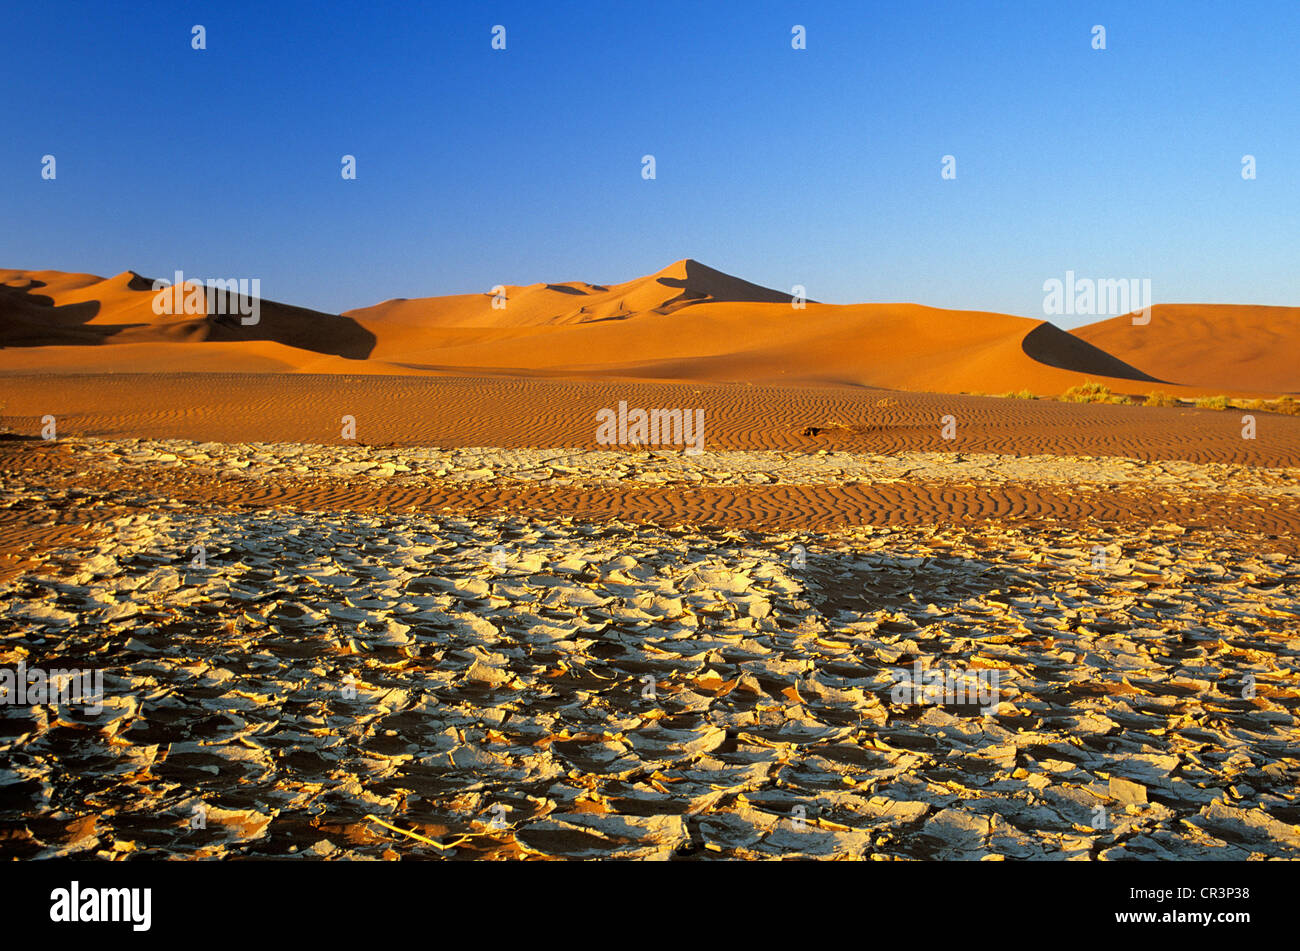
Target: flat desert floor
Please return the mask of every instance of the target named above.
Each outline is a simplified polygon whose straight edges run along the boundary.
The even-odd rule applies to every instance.
[[[1117,859],[1299,858],[1300,418],[1260,412],[1247,440],[1240,411],[1063,403],[829,386],[646,383],[504,378],[218,374],[51,374],[9,371],[0,380],[10,438],[0,441],[0,666],[106,670],[102,707],[12,702],[0,709],[0,839],[4,856],[492,857]],[[597,445],[595,413],[619,404],[705,410],[705,452]],[[40,439],[44,416],[55,418],[57,439]]]

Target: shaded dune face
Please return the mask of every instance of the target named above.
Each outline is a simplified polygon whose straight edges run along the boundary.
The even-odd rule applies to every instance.
[[[225,313],[182,314],[155,314],[153,281],[130,270],[107,280],[90,275],[66,275],[50,272],[0,271],[0,347],[58,347],[132,343],[272,342],[302,351],[361,360],[369,356],[375,345],[374,335],[349,318],[265,300],[258,301],[258,323],[244,325],[234,300],[223,299]]]
[[[731,276],[701,264],[693,259],[683,259],[653,277],[655,281],[666,288],[680,289],[681,294],[664,305],[704,300],[789,304],[792,299],[790,295],[757,285]]]
[[[100,311],[99,301],[87,301],[56,306],[52,297],[33,291],[46,285],[41,281],[29,281],[15,286],[0,283],[0,345],[33,347],[60,344],[98,344],[118,329],[90,324]]]
[[[262,300],[260,320],[257,325],[245,326],[238,315],[215,315],[209,318],[209,333],[206,339],[216,342],[249,341],[269,341],[316,353],[333,355],[353,360],[364,360],[372,353],[376,342],[374,334],[350,318],[341,315],[329,314],[271,301]]]
[[[1168,382],[1149,375],[1097,347],[1062,330],[1045,321],[1027,334],[1022,343],[1023,352],[1033,359],[1048,366],[1086,374],[1128,380],[1158,383]]]

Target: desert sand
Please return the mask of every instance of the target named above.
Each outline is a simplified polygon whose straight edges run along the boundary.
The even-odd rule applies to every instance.
[[[1119,393],[1273,398],[1296,391],[1295,308],[1159,307],[1145,329],[1116,318],[1070,334],[1040,320],[901,304],[791,306],[789,297],[686,260],[626,284],[540,284],[323,314],[265,300],[255,327],[224,317],[154,314],[145,277],[0,271],[0,562],[0,667],[103,670],[102,703],[6,701],[0,708],[0,853],[3,857],[554,858],[1111,859],[1300,858],[1299,681],[1300,416],[1239,409],[1069,403],[972,395],[1027,390],[1049,397],[1091,380]],[[617,405],[703,410],[703,449],[599,442],[597,415]]]

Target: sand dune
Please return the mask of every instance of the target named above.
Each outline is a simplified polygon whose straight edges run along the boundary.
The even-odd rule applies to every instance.
[[[506,289],[501,298],[478,295],[395,301],[347,313],[377,337],[373,356],[407,370],[441,372],[469,369],[507,375],[551,375],[584,378],[853,384],[942,392],[1028,388],[1057,393],[1081,381],[1084,376],[1128,381],[1147,380],[1145,374],[1043,322],[997,314],[942,310],[908,304],[825,305],[812,302],[794,308],[790,295],[743,282],[687,258],[645,278],[610,287],[588,284],[538,285]]]
[[[1089,378],[1112,382],[1114,388],[1140,389],[1150,378],[1106,355],[1088,352],[1075,370],[1067,368],[1082,348],[1080,342],[1048,323],[996,314],[940,310],[908,304],[835,306],[809,303],[802,311],[785,304],[708,301],[671,313],[650,311],[625,320],[586,324],[563,324],[482,337],[444,326],[391,337],[364,316],[357,319],[378,337],[375,357],[408,369],[447,372],[471,370],[509,376],[552,375],[586,379],[615,378],[658,381],[844,384],[939,392],[1029,390],[1057,394]],[[1034,353],[1051,357],[1055,366],[1026,352],[1027,341],[1035,341]]]
[[[1156,376],[1193,387],[1220,387],[1227,390],[1271,391],[1277,394],[1300,392],[1300,307],[1171,304],[1153,306],[1150,324],[1134,325],[1130,316],[1117,317],[1076,329],[1074,335],[1117,357],[1141,367]]]
[[[62,347],[81,345],[239,343],[247,346],[248,370],[258,372],[281,368],[271,365],[279,361],[294,369],[323,353],[358,359],[367,356],[375,343],[370,334],[348,318],[261,299],[257,324],[245,325],[238,314],[185,314],[182,299],[172,313],[155,313],[153,281],[130,270],[104,280],[93,275],[40,271],[0,270],[0,346],[7,348]],[[206,357],[219,355],[205,349],[199,354],[167,354],[184,365],[199,370]],[[269,342],[298,351],[297,358],[285,353],[269,364],[260,344]],[[77,368],[85,358],[81,355],[57,354],[45,363],[51,369],[64,359]],[[137,368],[123,352],[119,369]],[[9,366],[27,366],[21,356]],[[105,355],[100,365],[110,365],[113,357]],[[228,360],[240,351],[235,348],[224,355]],[[225,360],[218,359],[218,368],[225,369]]]
[[[155,315],[151,281],[129,270],[110,279],[48,271],[0,271],[0,369],[34,372],[292,372],[534,377],[598,380],[846,385],[944,393],[1025,391],[1053,395],[1091,379],[1122,393],[1145,393],[1157,388],[1184,397],[1220,394],[1267,395],[1296,390],[1293,367],[1300,364],[1296,308],[1158,306],[1151,326],[1135,328],[1127,317],[1096,324],[1072,335],[1044,321],[986,312],[946,310],[912,304],[792,305],[791,297],[685,259],[648,276],[610,286],[578,282],[498,287],[487,293],[390,301],[341,314],[327,314],[264,300],[255,327],[229,315]],[[114,345],[94,354],[84,345]]]

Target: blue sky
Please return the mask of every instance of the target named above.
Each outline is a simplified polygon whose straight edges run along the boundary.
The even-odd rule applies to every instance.
[[[643,275],[685,256],[780,290],[802,283],[812,298],[837,303],[892,300],[1043,316],[1043,282],[1072,270],[1081,277],[1151,278],[1155,300],[1300,304],[1300,69],[1293,44],[1300,33],[1300,3],[1125,2],[657,3],[280,4],[264,3],[10,4],[0,76],[7,113],[0,149],[0,266],[114,273],[130,268],[151,276],[260,277],[264,296],[334,312],[397,297],[485,291],[495,284],[574,280],[611,283]],[[342,155],[357,156],[357,180],[340,178]],[[792,25],[807,27],[807,50],[791,50]],[[191,50],[192,25],[206,26],[207,50]],[[57,179],[41,180],[42,155],[56,156]],[[506,26],[506,51],[490,49],[493,25]],[[1107,50],[1091,49],[1093,25],[1107,27]],[[940,178],[942,156],[956,156],[957,179]],[[1257,180],[1241,178],[1244,154],[1256,156]],[[641,178],[641,156],[656,156],[656,179]]]

